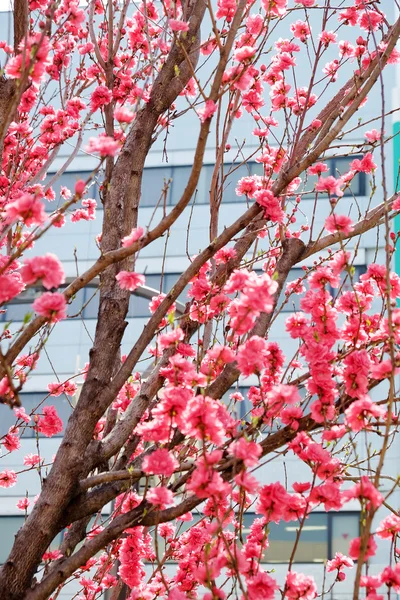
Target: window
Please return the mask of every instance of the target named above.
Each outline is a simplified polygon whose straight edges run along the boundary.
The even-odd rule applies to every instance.
[[[189,179],[192,169],[192,165],[174,166],[165,165],[157,167],[146,167],[143,172],[141,196],[141,207],[164,206],[162,191],[168,185],[165,199],[165,205],[175,205],[180,199]],[[244,164],[224,164],[224,185],[223,204],[245,202],[245,198],[237,196],[235,192],[236,184],[240,178],[254,174],[263,175],[263,165],[252,160]],[[64,200],[60,196],[61,185],[67,187],[73,192],[75,184],[78,179],[87,179],[92,174],[88,172],[67,172],[60,176],[57,182],[52,186],[56,194],[56,201],[45,203],[46,211],[51,212],[63,204]],[[194,196],[196,205],[209,204],[209,195],[214,168],[214,164],[205,164],[202,168]],[[337,178],[347,172],[352,161],[361,156],[353,156],[349,157],[337,157],[326,160],[330,171],[322,176],[332,175]],[[350,186],[345,192],[345,196],[353,195],[362,196],[366,194],[366,175],[358,172],[353,179]],[[100,172],[89,188],[88,196],[97,200],[100,207],[99,184],[104,175]],[[319,177],[307,175],[305,185],[307,193],[303,193],[303,198],[315,198],[313,188]],[[80,203],[76,203],[72,208],[78,207]],[[50,174],[47,181],[52,180]],[[321,198],[326,194],[320,193]]]
[[[328,171],[322,174],[322,177],[326,177],[330,175],[338,178],[348,172],[351,162],[356,159],[361,159],[363,156],[349,156],[347,157],[336,157],[321,161],[328,165]],[[357,173],[352,180],[350,186],[348,186],[344,192],[344,196],[365,196],[366,192],[366,173]],[[318,175],[307,175],[304,188],[307,192],[302,194],[302,198],[309,199],[315,199],[315,192],[312,191],[318,180]],[[319,192],[319,197],[327,197],[326,192]],[[305,175],[302,176],[304,183]]]
[[[293,562],[302,563],[320,563],[333,558],[337,551],[347,555],[350,541],[360,535],[359,528],[360,514],[355,512],[321,513],[313,512],[304,522]],[[272,523],[268,525],[269,533],[268,537],[269,546],[264,555],[264,562],[273,563],[289,563],[299,527],[299,523],[295,521],[286,522],[282,521],[278,524]],[[243,515],[243,537],[249,533],[249,528],[257,515],[247,513]]]
[[[63,423],[63,431],[53,437],[62,437],[69,418],[73,409],[68,399],[63,395],[57,397],[48,397],[35,412],[35,414],[41,414],[43,406],[55,406],[57,412]],[[42,392],[22,393],[19,395],[22,405],[25,409],[28,415],[49,395],[47,390]],[[10,427],[14,426],[17,420],[13,411],[10,407],[0,403],[0,436],[6,435]],[[31,427],[27,427],[22,435],[23,438],[32,438],[36,436],[35,430]],[[38,437],[44,437],[41,433]],[[30,425],[34,425],[31,421]]]
[[[17,515],[19,516],[0,516],[0,527],[2,538],[2,542],[0,546],[0,564],[4,564],[13,545],[15,536],[24,523],[25,517]],[[50,549],[53,551],[59,548],[61,544],[63,534],[59,533],[50,545]]]
[[[170,204],[171,192],[171,180],[173,177],[172,168],[168,166],[162,166],[164,167],[146,168],[143,171],[141,195],[141,207],[152,207],[157,205],[164,206],[163,190],[166,185],[168,185],[168,190],[166,194],[166,204]]]
[[[153,289],[160,294],[160,287],[162,292],[166,292],[170,290],[181,275],[173,273],[165,273],[162,278],[160,274],[146,274],[145,286]],[[150,300],[135,293],[134,292],[131,296],[127,318],[145,317],[150,317],[149,304]],[[92,287],[85,288],[85,297],[84,302],[85,306],[83,316],[86,319],[92,319],[97,318],[99,305],[99,297],[98,288]],[[187,302],[187,292],[183,291],[178,298],[179,302]]]
[[[46,212],[52,212],[63,205],[66,200],[60,196],[61,187],[67,187],[73,195],[76,182],[81,179],[85,181],[91,176],[92,171],[69,171],[62,174],[52,186],[56,196],[54,201],[45,201],[45,208]],[[89,186],[88,192],[85,195],[86,198],[94,198],[99,204],[99,184],[95,178]],[[70,209],[73,210],[81,206],[79,202],[72,204]],[[44,184],[49,183],[54,175],[55,174],[49,174]],[[101,180],[103,176],[101,173],[100,178]]]
[[[329,286],[328,290],[334,299],[338,296],[341,296],[344,292],[352,290],[354,283],[358,282],[361,274],[365,273],[366,269],[365,265],[357,265],[352,268],[352,276],[347,271],[343,271],[340,276],[340,285],[336,289]],[[287,283],[303,278],[305,274],[304,270],[300,268],[295,268],[290,271],[278,301],[277,308],[278,310],[286,298],[285,292],[287,287]],[[281,312],[292,312],[301,310],[300,302],[304,294],[300,294],[292,293],[288,298],[281,310]],[[307,281],[305,278],[304,282],[306,290],[308,288]],[[329,262],[324,263],[329,267]]]

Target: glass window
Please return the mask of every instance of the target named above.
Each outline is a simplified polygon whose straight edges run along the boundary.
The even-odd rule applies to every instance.
[[[33,301],[45,291],[44,289],[29,287],[8,304],[4,307],[6,312],[2,320],[9,321],[20,321],[22,322],[27,314],[33,314],[33,310],[32,305]]]
[[[235,189],[237,186],[237,182],[243,177],[249,177],[252,173],[249,164],[243,164],[239,166],[233,165],[226,165],[224,170],[224,174],[226,177],[224,184],[223,203],[230,203],[245,202],[246,198],[242,196],[237,196]]]
[[[359,517],[358,513],[338,513],[332,516],[331,546],[330,551],[330,557],[333,558],[336,552],[340,552],[343,554],[348,555],[350,541],[360,535],[360,530]]]
[[[350,157],[338,157],[331,160],[331,174],[337,178],[345,173],[349,170],[351,162],[357,158],[361,159],[363,156],[352,156]],[[345,190],[344,195],[347,196],[353,195],[358,196],[364,196],[366,193],[366,173],[357,173],[352,180],[350,186]]]
[[[186,187],[192,170],[192,166],[182,166],[178,167],[173,167],[172,172],[172,186],[171,191],[172,199],[171,201],[174,205],[178,203]],[[194,198],[196,204],[201,204],[205,202],[206,191],[205,186],[205,179],[202,171],[197,184],[195,193],[194,193],[191,201],[192,203]]]
[[[90,286],[84,289],[84,319],[92,319],[97,318],[98,314],[99,306],[99,290],[98,288]]]
[[[0,564],[4,564],[11,550],[15,536],[24,523],[25,517],[17,515],[19,516],[0,516],[0,527],[2,538],[2,542],[0,546]],[[53,551],[60,547],[62,540],[62,533],[59,533],[50,545],[50,549]]]
[[[169,182],[169,187],[166,196],[166,205],[170,203],[172,171],[171,167],[167,166],[152,168],[145,168],[143,171],[141,196],[140,205],[143,207],[149,207],[158,205],[162,207],[164,205],[163,190],[166,184]]]
[[[296,551],[295,558],[295,562],[323,562],[328,556],[328,518],[327,514],[315,513],[310,515],[304,524]],[[293,521],[288,523],[282,522],[278,524],[272,523],[269,526],[270,531],[269,538],[269,547],[265,554],[265,560],[268,562],[289,562],[296,538],[299,523]]]
[[[359,282],[360,275],[366,272],[366,267],[363,265],[353,266],[351,274],[344,270],[340,275],[340,282],[339,287],[330,289],[330,293],[332,294],[333,298],[340,297],[344,293],[348,291],[352,291],[355,283]]]
[[[79,317],[81,316],[80,312],[82,309],[84,302],[84,298],[85,290],[81,289],[75,294],[71,300],[67,305],[67,313],[68,317]]]
[[[45,201],[45,208],[46,212],[52,212],[64,204],[66,200],[60,196],[61,187],[67,187],[73,195],[76,182],[80,179],[85,181],[91,176],[91,171],[78,171],[76,172],[70,171],[62,174],[52,186],[56,196],[54,201]],[[99,202],[99,186],[96,180],[93,180],[89,187],[88,191],[85,195],[86,198],[92,198]],[[44,183],[45,184],[49,183],[54,175],[54,173],[48,175]],[[78,202],[71,206],[71,211],[80,206],[80,202]],[[98,177],[102,180],[104,175],[100,174]]]
[[[35,408],[35,414],[40,414],[43,406],[55,406],[57,412],[63,423],[63,429],[56,437],[62,437],[66,427],[67,422],[72,412],[72,407],[69,400],[63,395],[56,397],[50,397],[46,398],[48,391],[41,392],[23,393],[19,395],[22,405],[25,409],[28,416]],[[0,404],[0,435],[5,435],[8,431],[10,427],[14,426],[17,420],[12,409],[3,404]],[[26,428],[22,437],[35,437],[36,434],[33,428]],[[46,399],[41,406],[37,408],[44,398]],[[40,433],[38,437],[42,437]]]
[[[306,519],[302,528],[294,559],[298,563],[320,563],[333,558],[336,552],[347,554],[350,540],[359,536],[359,513],[322,513],[314,512]],[[296,521],[287,522],[282,521],[278,524],[274,523],[268,523],[269,535],[269,546],[264,555],[264,562],[273,563],[288,563],[290,560],[300,523]],[[258,515],[248,513],[243,516],[243,527],[242,531],[244,539],[249,532],[251,524]]]
[[[180,274],[175,273],[173,274],[165,274],[163,281],[163,290],[166,294],[171,290],[180,276]],[[180,294],[177,299],[178,301],[184,304],[188,302],[189,298],[187,294],[191,286],[187,286]]]
[[[294,281],[303,277],[305,272],[299,268],[295,268],[290,271],[282,290],[278,301],[277,308],[279,309],[284,301],[287,299],[287,301],[282,308],[282,312],[292,312],[300,310],[300,301],[304,294],[300,294],[292,293],[288,298],[285,293],[288,283]]]
[[[330,159],[321,161],[328,165],[329,171],[322,174],[322,178],[331,175],[338,178],[348,172],[351,162],[357,158],[361,159],[363,156],[353,156],[349,157],[337,157]],[[344,192],[344,196],[349,196],[353,195],[358,196],[364,196],[366,193],[366,173],[357,173],[354,177],[350,185]],[[318,176],[305,173],[302,174],[304,191],[308,192],[302,194],[302,198],[309,199],[313,199],[315,196],[314,187],[318,180]],[[324,192],[319,192],[319,197],[328,197],[328,194]]]

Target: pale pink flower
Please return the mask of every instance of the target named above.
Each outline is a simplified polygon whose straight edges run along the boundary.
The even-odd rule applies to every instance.
[[[381,132],[375,129],[370,130],[372,131],[366,131],[364,134],[365,138],[371,143],[374,143],[380,140],[381,136]]]
[[[24,264],[20,270],[21,275],[23,280],[26,285],[31,285],[41,278],[43,286],[47,289],[56,288],[65,282],[65,275],[61,263],[57,257],[53,254],[49,253],[43,256],[39,256],[25,259]]]
[[[353,225],[353,221],[346,215],[338,215],[334,213],[327,217],[325,221],[325,229],[331,233],[341,232],[344,235],[346,235],[353,231],[354,226]]]
[[[167,506],[173,504],[173,494],[171,490],[164,486],[161,486],[150,489],[148,492],[146,498],[151,504],[158,506],[161,511]]]
[[[0,304],[7,302],[16,296],[25,289],[25,285],[19,273],[16,272],[8,274],[0,275]]]
[[[341,190],[342,180],[336,178],[332,176],[325,177],[327,178],[320,177],[316,185],[315,191],[326,192],[330,195],[335,195],[339,197],[343,196],[343,192]]]
[[[158,449],[145,457],[143,461],[142,469],[145,473],[165,476],[170,477],[179,465],[178,461],[171,455],[167,449]]]
[[[33,454],[31,453],[24,456],[23,464],[26,466],[30,466],[33,467],[40,463],[40,456],[37,454]]]
[[[37,424],[37,430],[47,437],[51,437],[57,434],[62,432],[63,428],[63,423],[61,419],[60,419],[54,406],[45,406],[43,409],[43,416],[39,417]]]
[[[17,199],[7,205],[5,212],[6,218],[12,222],[16,221],[17,219],[22,220],[27,227],[34,225],[40,225],[45,221],[46,217],[44,207],[37,196],[32,194],[24,193]]]
[[[124,271],[120,271],[116,276],[118,282],[120,287],[127,290],[133,291],[140,286],[144,285],[145,281],[145,277],[143,275],[133,272]]]
[[[400,531],[400,516],[394,514],[390,514],[390,515],[383,519],[379,525],[376,531],[377,536],[383,539],[393,539]]]
[[[139,228],[134,228],[129,235],[122,238],[122,245],[123,247],[127,247],[131,246],[134,242],[138,241],[143,235],[144,231],[142,227],[137,227]]]
[[[133,112],[129,109],[125,107],[120,106],[115,109],[114,114],[115,119],[121,123],[131,123],[135,118],[135,113]]]
[[[217,109],[217,106],[214,101],[211,100],[207,100],[205,104],[204,108],[198,109],[197,112],[201,122],[204,123],[206,120],[210,119]]]
[[[17,476],[15,472],[7,469],[2,472],[0,472],[0,487],[4,487],[7,488],[12,487],[16,484],[17,480]]]
[[[20,408],[14,408],[14,414],[15,414],[17,418],[22,420],[26,423],[29,423],[30,419],[31,419],[29,415],[28,415],[23,407],[18,407]]]
[[[34,301],[33,308],[37,314],[44,316],[52,323],[54,323],[66,318],[66,301],[62,293],[56,293],[46,292]]]
[[[176,19],[170,19],[169,18],[168,23],[172,31],[177,32],[184,31],[182,32],[187,32],[189,29],[189,23],[187,22]]]
[[[311,31],[309,26],[307,23],[300,20],[298,20],[292,24],[291,23],[290,28],[295,38],[298,38],[301,42],[305,42],[311,34]]]
[[[30,502],[27,497],[20,499],[19,499],[16,504],[17,508],[20,510],[26,511],[28,508],[30,504]]]
[[[92,153],[97,153],[101,156],[116,156],[120,148],[120,143],[111,137],[107,136],[101,136],[97,138],[90,138],[88,144],[86,148],[87,152]]]
[[[251,46],[242,46],[235,51],[234,56],[233,58],[239,62],[242,62],[250,59],[254,56],[256,52],[256,48],[255,48]]]

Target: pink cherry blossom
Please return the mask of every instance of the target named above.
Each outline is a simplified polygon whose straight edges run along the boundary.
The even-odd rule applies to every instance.
[[[121,288],[126,290],[133,291],[140,286],[144,285],[145,281],[145,277],[143,275],[133,272],[124,271],[120,271],[116,276],[116,278]]]
[[[325,221],[325,229],[331,233],[341,232],[344,235],[348,235],[353,229],[353,222],[348,216],[344,215],[338,215],[334,213],[328,217]]]
[[[122,238],[122,245],[123,247],[127,247],[131,246],[134,242],[138,241],[143,235],[144,231],[142,227],[137,227],[139,228],[134,228],[129,235]]]
[[[360,556],[361,548],[361,538],[356,538],[351,540],[349,548],[349,556],[354,560],[358,560]],[[366,560],[371,557],[375,556],[377,547],[374,537],[371,535],[368,540],[366,550],[364,555],[364,559]]]
[[[62,432],[63,428],[63,423],[61,419],[60,419],[54,406],[45,406],[42,410],[43,416],[39,417],[37,424],[37,430],[41,433],[47,437],[52,437],[57,434]]]
[[[16,504],[17,508],[20,510],[26,511],[29,507],[30,506],[30,502],[28,498],[21,498],[23,499],[19,499]]]
[[[320,177],[315,187],[316,191],[322,192],[326,192],[330,195],[334,195],[340,197],[344,195],[341,189],[342,181],[341,179],[337,179],[332,176],[325,177],[327,178]]]
[[[211,119],[212,115],[216,112],[217,108],[217,106],[214,101],[210,100],[207,100],[205,104],[204,108],[198,109],[197,112],[199,116],[201,122],[204,123],[206,120]]]
[[[20,196],[19,198],[8,204],[5,213],[6,217],[11,223],[18,219],[24,222],[27,227],[34,225],[40,225],[45,221],[46,217],[43,205],[38,197],[31,194],[25,193]]]
[[[15,472],[7,469],[1,472],[0,473],[0,487],[4,487],[7,488],[12,487],[16,484],[17,480],[17,476]]]
[[[175,19],[169,19],[168,23],[172,31],[177,32],[184,31],[182,32],[187,32],[189,29],[189,23],[184,21],[182,21]]]
[[[133,112],[129,109],[125,107],[120,106],[115,109],[114,114],[115,119],[116,119],[121,123],[131,123],[135,118],[135,113]]]
[[[48,253],[47,255],[25,259],[23,268],[21,267],[20,272],[23,280],[26,285],[31,285],[41,278],[43,286],[47,289],[57,288],[63,283],[65,282],[65,275],[61,264],[58,258],[53,254]]]
[[[86,148],[87,152],[91,153],[98,154],[103,157],[108,156],[116,156],[119,151],[120,147],[120,143],[112,138],[108,136],[101,136],[97,138],[90,138],[88,144]]]
[[[173,494],[167,487],[163,486],[159,486],[153,488],[149,490],[146,497],[149,502],[154,505],[158,506],[160,510],[164,510],[166,506],[173,504],[173,498],[174,498]]]
[[[308,576],[304,574],[291,571],[286,575],[285,597],[291,600],[312,600],[317,597],[317,588],[314,580],[312,576]]]
[[[142,469],[145,473],[150,474],[162,475],[163,476],[170,477],[179,465],[178,461],[169,453],[167,449],[158,449],[153,452],[145,457],[142,465]]]
[[[55,292],[56,293],[46,292],[34,301],[33,308],[36,313],[43,316],[52,323],[55,323],[65,318],[66,318],[66,301],[63,294]]]

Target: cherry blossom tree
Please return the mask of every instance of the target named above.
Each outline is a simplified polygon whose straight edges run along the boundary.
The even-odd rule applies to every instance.
[[[79,580],[83,598],[100,598],[108,588],[116,600],[124,587],[130,599],[183,598],[311,599],[340,585],[351,568],[354,572],[354,597],[380,598],[400,589],[396,542],[400,529],[400,517],[389,500],[398,483],[395,479],[390,493],[381,493],[381,478],[390,476],[384,459],[397,431],[396,382],[400,336],[400,280],[391,265],[397,239],[390,222],[400,210],[400,201],[389,184],[385,156],[389,112],[382,74],[399,62],[400,19],[391,23],[375,0],[351,0],[345,7],[312,0],[219,0],[216,4],[199,0],[144,2],[90,0],[84,7],[75,0],[14,0],[13,46],[1,41],[3,77],[0,82],[1,218],[0,300],[3,306],[40,281],[44,291],[33,303],[34,315],[15,331],[2,332],[0,399],[15,412],[16,425],[0,440],[4,453],[16,450],[25,427],[52,437],[64,427],[52,404],[27,415],[19,396],[50,336],[55,335],[75,294],[98,277],[100,302],[93,347],[83,372],[85,380],[52,465],[44,465],[39,454],[25,456],[26,471],[37,470],[43,485],[30,514],[26,497],[17,503],[27,516],[0,574],[1,597],[5,600],[55,598],[71,579]],[[206,150],[212,143],[216,149],[210,197],[209,238],[170,291],[152,298],[148,322],[126,356],[120,354],[131,293],[145,283],[145,275],[134,270],[137,254],[169,232],[181,214],[192,209]],[[156,139],[164,137],[166,152],[175,120],[192,118],[199,124],[193,166],[179,201],[150,223],[141,222],[141,184],[146,159]],[[351,500],[360,504],[360,537],[351,540],[348,556],[338,554],[325,567],[324,590],[293,564],[297,542],[312,510],[338,510]],[[65,287],[64,266],[54,254],[32,255],[30,248],[53,228],[97,218],[90,190],[93,180],[101,181],[102,221],[97,260]],[[263,173],[236,178],[236,192],[246,208],[235,222],[219,222],[227,176],[251,158],[242,139],[228,173],[225,155],[235,144],[235,124],[245,117],[254,121],[246,134],[257,141],[255,159]],[[263,562],[271,523],[294,522],[298,533],[284,581],[267,571]],[[99,158],[90,178],[60,192],[62,203],[51,213],[44,208],[55,199],[54,185],[83,150]],[[384,238],[384,262],[371,264],[357,280],[353,266],[359,238],[374,229]],[[259,471],[286,452],[308,467],[308,480],[288,484],[270,474],[267,482]],[[286,329],[293,341],[293,356],[286,356],[269,335],[277,314],[297,297],[300,306],[286,318]],[[371,176],[371,199],[365,210],[353,195],[353,213],[344,197],[359,173]],[[330,214],[318,231],[315,219],[300,224],[305,195],[314,197],[314,215],[322,202],[329,202]],[[387,567],[373,576],[366,566],[376,547],[376,538],[387,539]],[[239,379],[251,378],[248,418],[239,419],[237,407],[244,399],[237,387]],[[374,119],[363,123],[363,108],[374,85],[382,91]],[[329,175],[326,160],[332,155],[353,157],[345,173]],[[76,385],[74,379],[49,384],[49,396],[75,395]],[[357,447],[372,434],[379,433],[380,447],[361,461]],[[0,486],[9,487],[25,475],[6,469],[0,472]],[[71,155],[50,179],[47,175],[66,143]],[[291,268],[310,258],[302,278],[286,283]],[[180,315],[174,304],[188,285],[190,300]],[[258,515],[245,536],[243,518],[250,509]],[[373,521],[382,504],[391,512],[375,528]],[[50,550],[51,541],[64,530],[64,538],[58,551]],[[356,146],[346,142],[355,130],[364,141]],[[139,361],[151,357],[151,367],[138,374]],[[170,560],[177,564],[172,578],[163,569]],[[102,518],[102,508],[111,502],[112,514]],[[194,510],[202,517],[188,528]],[[160,207],[169,185],[160,190]]]

